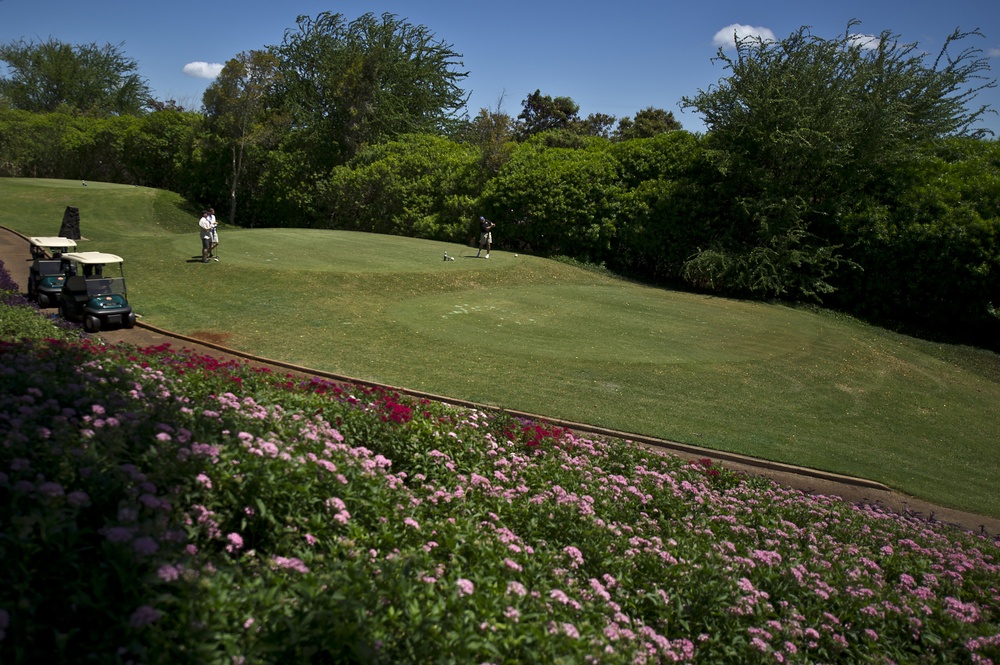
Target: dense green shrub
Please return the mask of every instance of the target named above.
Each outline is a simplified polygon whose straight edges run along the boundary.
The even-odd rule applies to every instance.
[[[499,246],[544,255],[567,255],[587,262],[600,263],[608,261],[615,235],[623,194],[617,163],[609,151],[610,144],[606,139],[577,137],[585,147],[569,148],[547,146],[545,132],[518,146],[510,160],[487,185],[482,196],[482,205],[488,217],[498,224],[496,232]]]
[[[320,189],[319,202],[324,218],[319,224],[330,228],[381,233],[460,242],[467,241],[475,211],[479,152],[474,148],[430,135],[409,135],[397,140],[363,149],[347,166],[336,167]]]
[[[919,332],[996,347],[1000,334],[1000,319],[996,309],[1000,302],[1000,144],[970,139],[953,139],[924,147],[924,155],[910,170],[897,176],[896,187],[885,197],[884,202],[848,219],[844,238],[852,243],[846,252],[864,270],[843,275],[835,302],[839,306],[884,323],[901,322]]]

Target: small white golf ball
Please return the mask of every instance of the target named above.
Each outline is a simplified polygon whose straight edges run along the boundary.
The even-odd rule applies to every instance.
[[[515,257],[518,257],[518,254],[515,254]]]

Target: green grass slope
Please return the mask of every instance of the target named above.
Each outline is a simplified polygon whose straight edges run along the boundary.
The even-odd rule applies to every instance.
[[[495,250],[490,260],[475,259],[473,249],[447,243],[336,231],[220,228],[220,263],[201,264],[195,210],[169,192],[102,184],[0,178],[0,222],[29,235],[56,235],[66,205],[80,207],[83,248],[110,251],[124,256],[132,303],[145,322],[189,335],[210,335],[231,347],[306,366],[404,387],[873,479],[931,502],[1000,517],[1000,409],[1000,358],[994,353],[907,338],[833,314],[647,288],[556,262]],[[444,251],[457,260],[442,261]]]

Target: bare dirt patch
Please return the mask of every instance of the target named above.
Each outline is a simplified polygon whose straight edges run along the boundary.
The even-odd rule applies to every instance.
[[[190,333],[190,337],[203,341],[214,344],[224,345],[232,336],[230,333],[207,331],[197,331]]]

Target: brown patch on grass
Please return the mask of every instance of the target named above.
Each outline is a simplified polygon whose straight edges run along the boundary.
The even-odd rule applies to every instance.
[[[209,343],[223,345],[232,337],[232,334],[226,333],[207,331],[195,331],[189,335],[196,339],[204,341]]]

